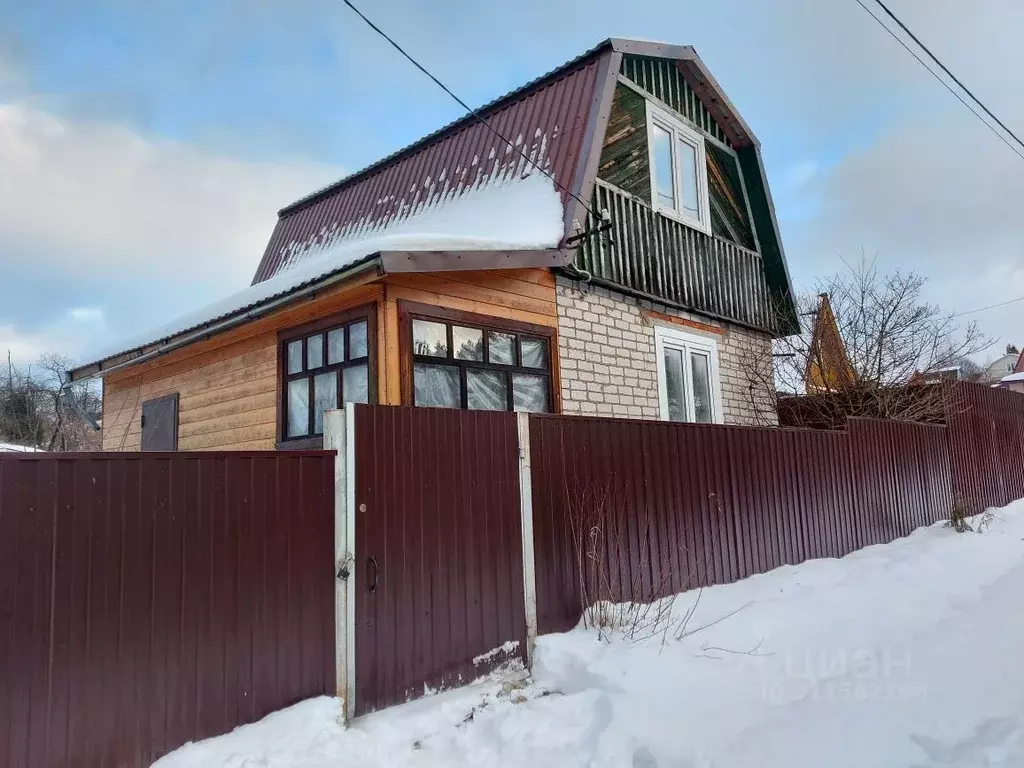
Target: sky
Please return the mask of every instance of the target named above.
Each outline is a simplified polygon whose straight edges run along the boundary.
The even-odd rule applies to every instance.
[[[282,206],[387,154],[461,115],[462,109],[335,0],[0,0],[0,348],[24,363],[52,350],[84,363],[88,353],[248,285]],[[761,141],[793,282],[800,291],[862,257],[875,258],[883,269],[915,270],[928,278],[925,298],[951,312],[962,312],[1024,296],[1024,162],[986,129],[852,0],[518,0],[514,3],[485,0],[363,0],[363,10],[470,104],[482,104],[612,36],[649,38],[694,45]],[[1024,3],[1013,0],[890,0],[888,4],[1003,121],[1024,136],[1024,45]],[[970,315],[996,342],[980,359],[996,357],[1006,343],[1024,344],[1024,301]]]

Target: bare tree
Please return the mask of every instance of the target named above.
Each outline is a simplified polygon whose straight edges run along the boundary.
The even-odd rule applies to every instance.
[[[975,323],[959,324],[955,316],[921,298],[926,279],[912,272],[880,273],[874,260],[864,260],[819,283],[814,292],[797,298],[800,333],[774,341],[772,381],[764,381],[764,374],[753,364],[747,366],[751,392],[775,391],[780,412],[790,417],[784,421],[818,427],[843,427],[848,416],[857,416],[922,421],[940,421],[952,406],[950,388],[929,384],[960,377],[978,368],[970,358],[992,344]],[[821,343],[814,332],[822,296],[827,296],[841,348]]]
[[[89,384],[71,382],[67,372],[73,366],[70,359],[54,353],[44,355],[36,364],[22,368],[14,364],[9,353],[6,369],[0,377],[0,442],[8,442],[46,450],[71,451],[99,449],[99,426],[96,422],[101,406],[99,393]]]

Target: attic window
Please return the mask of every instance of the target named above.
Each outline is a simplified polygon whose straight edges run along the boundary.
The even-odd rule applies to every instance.
[[[658,212],[710,234],[710,219],[705,145],[703,137],[668,112],[647,102],[647,121],[652,181],[652,202]]]

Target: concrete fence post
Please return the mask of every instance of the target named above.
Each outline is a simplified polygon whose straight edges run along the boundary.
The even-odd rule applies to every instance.
[[[355,469],[354,410],[353,404],[347,404],[345,410],[329,410],[324,413],[324,450],[336,450],[334,483],[335,535],[335,641],[336,695],[343,701],[343,716],[347,721],[355,715],[355,596],[356,580],[355,557],[354,475]]]
[[[533,653],[538,629],[533,519],[532,490],[530,445],[530,417],[528,413],[517,413],[518,458],[520,489],[520,502],[522,541],[522,553],[525,611],[527,631],[527,645],[526,652],[527,664],[532,667]]]

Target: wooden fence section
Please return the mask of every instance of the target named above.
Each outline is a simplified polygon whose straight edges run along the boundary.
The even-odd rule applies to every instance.
[[[333,454],[323,452],[214,454],[13,454],[0,457],[0,762],[11,768],[53,768],[69,766],[144,766],[184,742],[212,736],[313,695],[334,693]]]
[[[970,383],[961,383],[954,386],[954,395],[950,400],[950,414],[946,420],[949,431],[949,440],[954,476],[954,493],[970,513],[979,513],[988,507],[1004,505],[1015,499],[1024,497],[1024,394]]]
[[[538,623],[539,632],[563,631],[575,625],[581,613],[581,598],[648,601],[697,586],[724,583],[811,558],[841,556],[869,544],[886,542],[948,516],[953,498],[946,427],[853,419],[845,432],[676,424],[577,417],[534,416],[530,428]]]
[[[525,657],[526,637],[516,418],[512,413],[356,405],[355,409],[355,579],[356,712],[361,714],[422,695],[428,690],[468,683],[506,660]]]

